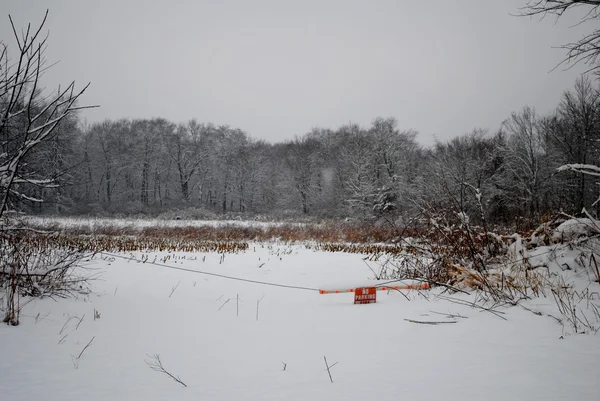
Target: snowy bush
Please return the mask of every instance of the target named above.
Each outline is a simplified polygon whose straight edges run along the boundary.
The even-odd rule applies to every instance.
[[[567,242],[575,240],[582,237],[588,237],[596,234],[600,234],[600,221],[587,218],[582,218],[578,219],[571,219],[564,222],[555,229],[552,237],[555,242]]]
[[[25,230],[5,230],[0,233],[0,286],[6,290],[6,305],[4,322],[13,325],[19,325],[20,303],[20,297],[39,297],[64,298],[88,291],[88,282],[92,277],[79,276],[74,273],[76,267],[80,265],[84,255],[82,250],[76,247],[60,247],[47,242],[43,245],[37,241],[32,241],[32,236],[39,235]],[[52,234],[42,234],[47,236]]]

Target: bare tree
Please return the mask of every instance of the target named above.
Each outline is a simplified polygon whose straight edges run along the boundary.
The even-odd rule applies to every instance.
[[[77,107],[76,102],[90,84],[77,92],[73,81],[66,87],[48,95],[43,93],[39,79],[48,68],[44,55],[47,45],[48,35],[43,36],[42,31],[48,15],[48,11],[37,29],[27,26],[26,30],[19,35],[11,17],[9,18],[16,43],[16,51],[12,57],[13,48],[0,41],[0,218],[20,201],[43,202],[32,195],[32,189],[47,188],[56,188],[59,163],[49,168],[48,161],[42,162],[56,145],[56,138],[61,132],[61,121],[64,128],[77,110],[87,107]],[[56,289],[61,293],[70,293],[73,282],[68,276],[83,254],[80,250],[55,249],[50,246],[37,246],[31,237],[39,233],[17,230],[11,225],[0,225],[0,285],[6,288],[7,309],[3,321],[12,325],[19,325],[20,300],[21,295],[43,296],[49,292],[57,296]]]
[[[185,124],[181,124],[172,133],[167,144],[167,153],[174,163],[177,170],[180,190],[183,201],[189,202],[191,193],[194,189],[193,178],[198,171],[205,171],[206,167],[202,169],[202,163],[206,164],[206,160],[209,156],[209,152],[206,146],[206,136],[213,127],[198,124],[196,120],[192,120]]]
[[[561,102],[551,123],[548,128],[549,140],[557,159],[556,165],[597,165],[600,157],[600,93],[589,77],[584,76],[578,79],[573,90],[564,93]],[[584,206],[589,206],[598,196],[597,187],[594,177],[576,169],[564,169],[563,171],[572,171],[556,175],[561,183],[560,192],[564,193],[566,202],[562,207],[567,211],[574,213],[582,210]]]
[[[552,171],[547,165],[546,161],[548,157],[544,134],[540,120],[536,115],[535,110],[526,106],[521,112],[513,113],[502,125],[509,135],[506,142],[499,150],[504,159],[504,166],[500,179],[506,200],[530,218],[539,217],[544,186],[548,184]]]
[[[581,8],[586,9],[578,25],[590,22],[594,23],[594,29],[579,40],[575,42],[565,44],[560,47],[566,51],[566,57],[560,64],[572,66],[582,62],[590,67],[586,72],[600,72],[600,29],[596,28],[600,19],[600,0],[529,0],[526,5],[521,10],[521,16],[539,16],[544,17],[549,14],[553,15],[558,19],[563,16],[566,12]]]
[[[48,13],[48,11],[38,29],[33,29],[29,23],[25,32],[19,35],[10,15],[9,18],[16,43],[16,56],[10,57],[11,50],[6,43],[0,41],[0,217],[13,202],[21,200],[42,201],[28,195],[26,190],[27,186],[55,186],[54,179],[46,177],[42,172],[29,169],[26,163],[27,157],[32,157],[39,145],[52,139],[60,122],[75,111],[86,107],[77,107],[76,102],[89,85],[76,92],[74,82],[50,95],[42,95],[40,76],[49,68],[44,57],[48,36],[42,36],[42,32]]]

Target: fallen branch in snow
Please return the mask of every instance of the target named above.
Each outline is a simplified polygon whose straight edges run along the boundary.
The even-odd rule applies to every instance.
[[[469,318],[467,316],[463,316],[459,314],[457,314],[443,313],[434,311],[430,311],[430,313],[432,313],[448,317],[449,318],[461,318],[465,319]]]
[[[431,325],[446,324],[457,323],[457,321],[420,321],[409,319],[404,319],[405,321],[418,324],[424,324]]]
[[[145,361],[148,366],[153,370],[165,374],[171,378],[178,383],[186,387],[188,386],[178,377],[180,376],[175,376],[165,369],[160,358],[160,354],[156,354],[152,355],[147,355],[152,361]]]
[[[460,305],[469,306],[491,313],[500,318],[504,320],[508,320],[503,316],[504,312],[498,311],[491,308],[487,308],[480,305],[476,303],[461,299],[449,297],[447,296],[439,295],[438,298],[444,299],[449,301]]]

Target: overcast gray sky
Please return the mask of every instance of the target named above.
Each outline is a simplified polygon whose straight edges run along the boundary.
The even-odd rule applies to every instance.
[[[417,129],[420,143],[430,145],[434,136],[443,140],[481,127],[496,131],[503,120],[526,104],[543,114],[553,110],[565,89],[571,88],[582,68],[549,72],[564,56],[563,50],[551,48],[579,38],[588,26],[570,28],[578,19],[569,15],[558,23],[551,17],[544,20],[512,17],[527,0],[387,0],[294,0],[153,1],[149,0],[95,1],[13,1],[1,0],[0,38],[13,44],[7,13],[11,14],[18,27],[40,22],[47,7],[50,11],[47,27],[51,33],[47,55],[49,62],[60,61],[44,78],[49,89],[74,80],[81,85],[92,83],[82,102],[102,107],[83,113],[89,122],[126,117],[163,117],[176,122],[192,119],[242,128],[252,136],[274,142],[292,138],[317,126],[335,128],[349,122],[367,125],[377,116],[397,118],[401,129]]]

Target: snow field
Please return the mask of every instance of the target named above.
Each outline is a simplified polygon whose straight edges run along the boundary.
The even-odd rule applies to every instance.
[[[281,222],[270,222],[246,220],[195,220],[191,219],[171,220],[158,220],[154,218],[129,218],[71,217],[32,216],[27,216],[22,218],[26,223],[38,226],[55,226],[62,229],[71,228],[90,228],[92,232],[96,229],[110,227],[120,228],[133,227],[140,229],[149,227],[153,228],[194,227],[249,227],[262,228],[282,226],[294,226],[301,227],[307,225],[303,223]]]
[[[377,291],[377,304],[353,305],[353,294],[321,295],[317,292],[259,285],[180,271],[126,259],[96,256],[86,267],[102,272],[91,293],[77,299],[32,301],[23,308],[20,327],[0,326],[0,399],[13,401],[38,399],[51,400],[310,400],[484,400],[598,400],[597,375],[600,346],[597,335],[570,335],[561,340],[561,325],[546,316],[538,316],[518,307],[504,309],[506,321],[480,310],[438,299],[439,288],[423,294],[409,292],[410,303],[399,293]],[[247,252],[234,255],[174,253],[164,263],[169,265],[275,283],[320,288],[366,282],[372,275],[361,259],[362,255],[311,251],[299,246],[252,244]],[[153,354],[159,354],[166,369],[186,383],[187,389],[163,374],[151,370],[145,362]],[[170,254],[139,253],[126,255],[160,261]],[[452,324],[427,325],[410,323],[403,319],[426,321],[458,321]],[[535,306],[551,308],[554,301],[542,298],[535,300]],[[74,367],[72,355],[77,356],[91,338],[95,338]],[[323,357],[332,365],[333,384],[329,381]],[[433,312],[459,314],[467,318],[451,319]],[[93,320],[94,309],[100,312],[100,319]]]

